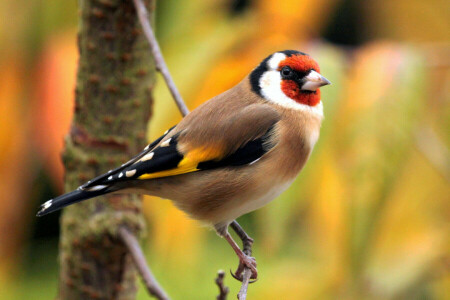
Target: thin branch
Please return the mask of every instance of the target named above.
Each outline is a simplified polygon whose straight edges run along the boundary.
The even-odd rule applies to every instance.
[[[219,295],[215,298],[218,300],[226,300],[227,296],[227,295],[229,292],[229,288],[224,285],[224,281],[225,273],[223,270],[219,270],[217,276],[217,277],[215,280],[215,282],[219,289]]]
[[[142,250],[139,243],[135,237],[126,227],[123,226],[119,228],[119,236],[129,251],[137,269],[140,274],[149,293],[158,299],[163,300],[169,300],[169,297],[156,280],[147,264]]]
[[[237,234],[243,242],[243,252],[248,256],[252,256],[252,250],[253,240],[243,229],[235,219],[230,225],[231,227]],[[249,283],[253,283],[250,281],[252,274],[252,272],[250,268],[245,267],[242,276],[242,283],[241,288],[237,296],[239,300],[245,300],[247,296],[248,287]]]
[[[243,278],[241,288],[237,296],[238,299],[241,300],[246,300],[247,294],[248,286],[250,282],[250,278],[252,274],[252,272],[249,268],[245,268],[243,272]]]
[[[177,105],[182,115],[185,116],[189,113],[189,111],[180,94],[171,76],[162,54],[158,43],[148,17],[148,12],[142,0],[133,0],[135,8],[145,36],[149,44],[155,62],[156,68],[162,75],[169,89],[171,94]],[[154,277],[146,263],[145,258],[139,245],[135,237],[125,228],[120,228],[119,233],[122,239],[127,246],[150,294],[154,295],[156,298],[165,300],[170,298],[168,296],[160,286]]]
[[[180,94],[170,74],[167,66],[162,55],[161,50],[157,41],[153,30],[148,17],[148,12],[142,0],[133,0],[138,16],[140,22],[145,36],[149,42],[150,48],[154,58],[156,67],[158,71],[160,71],[165,80],[168,87],[179,109],[183,116],[186,116],[189,112],[189,111]]]

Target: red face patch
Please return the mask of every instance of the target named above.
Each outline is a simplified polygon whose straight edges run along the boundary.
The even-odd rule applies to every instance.
[[[314,69],[315,71],[320,73],[320,69],[319,66],[316,61],[311,58],[310,56],[306,55],[293,55],[289,57],[288,57],[279,63],[279,70],[285,66],[288,66],[294,70],[302,72],[305,72],[309,70]]]
[[[282,80],[281,84],[281,88],[285,95],[299,103],[311,106],[313,106],[317,105],[320,101],[320,91],[318,88],[316,91],[312,92],[307,91],[309,92],[302,91],[296,82],[292,80]]]
[[[281,81],[281,89],[286,96],[294,100],[299,103],[311,106],[317,105],[320,101],[320,90],[318,89],[315,91],[302,91],[299,86],[298,83],[293,80],[285,80],[287,79]],[[283,67],[287,66],[296,71],[302,72],[306,72],[312,69],[320,73],[320,69],[318,64],[310,56],[306,55],[293,55],[290,57],[288,57],[279,63],[278,70],[281,70]]]

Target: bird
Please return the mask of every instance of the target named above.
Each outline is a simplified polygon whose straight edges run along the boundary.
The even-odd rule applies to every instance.
[[[42,216],[78,202],[109,193],[141,193],[171,200],[177,207],[191,217],[213,227],[219,236],[225,238],[239,258],[239,265],[234,277],[242,281],[245,266],[251,270],[253,279],[257,278],[256,260],[241,249],[228,232],[229,225],[243,241],[243,250],[251,246],[253,241],[235,220],[239,217],[266,205],[290,186],[306,163],[318,139],[323,118],[323,105],[319,88],[332,83],[320,74],[319,64],[308,54],[294,50],[283,50],[269,55],[240,82],[230,89],[210,99],[188,114],[178,123],[149,145],[139,154],[119,167],[91,180],[72,191],[42,204],[36,216]]]

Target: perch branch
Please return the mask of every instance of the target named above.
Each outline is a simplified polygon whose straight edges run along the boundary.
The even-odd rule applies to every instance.
[[[134,262],[137,269],[140,274],[149,293],[158,299],[163,300],[169,300],[168,296],[156,280],[147,264],[143,253],[138,241],[135,237],[127,228],[123,226],[119,228],[119,236],[128,250]]]
[[[155,62],[156,68],[162,75],[174,100],[183,116],[187,115],[189,111],[182,98],[172,78],[165,62],[148,17],[148,12],[142,0],[133,0],[136,11],[145,36],[148,42]],[[170,299],[157,282],[146,263],[143,253],[135,237],[125,228],[121,228],[119,232],[122,239],[127,246],[140,273],[150,294],[154,295],[157,299]]]
[[[162,55],[161,50],[157,41],[153,30],[148,17],[148,12],[142,0],[133,0],[137,13],[140,22],[145,36],[149,43],[151,51],[152,52],[157,70],[161,73],[178,107],[183,116],[186,116],[189,112],[189,111],[182,98],[171,76],[167,66]]]
[[[250,278],[252,274],[251,270],[249,268],[245,268],[243,274],[243,278],[241,287],[237,297],[240,300],[246,300],[247,294],[248,286],[250,282]]]
[[[230,226],[236,233],[239,236],[243,243],[243,251],[246,255],[251,256],[252,254],[252,249],[253,239],[250,237],[248,235],[239,224],[235,219],[230,225]],[[241,300],[245,300],[247,296],[247,292],[249,283],[251,283],[250,280],[252,273],[250,268],[245,267],[243,273],[243,277],[242,284],[240,290],[238,294],[238,299]]]
[[[217,277],[215,280],[215,282],[219,289],[219,295],[215,298],[218,300],[226,300],[228,292],[229,292],[229,288],[224,285],[224,281],[225,273],[223,270],[219,270],[217,276]]]

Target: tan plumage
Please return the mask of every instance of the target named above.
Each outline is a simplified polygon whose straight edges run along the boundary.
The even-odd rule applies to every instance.
[[[182,121],[153,143],[146,147],[142,153],[120,167],[96,178],[83,185],[77,190],[44,203],[38,215],[43,215],[71,204],[103,194],[121,191],[135,191],[172,200],[176,206],[192,217],[212,225],[220,235],[225,237],[240,258],[239,274],[244,265],[252,269],[256,278],[256,263],[242,252],[228,233],[227,228],[233,220],[266,204],[288,188],[306,162],[318,138],[323,113],[319,87],[331,83],[320,75],[317,63],[304,53],[288,50],[275,53],[267,58],[236,86],[204,103],[185,117]],[[239,235],[244,242],[249,240],[245,233]]]
[[[262,99],[250,91],[248,79],[244,80],[232,89],[208,101],[184,118],[160,143],[185,130],[186,134],[180,134],[178,150],[189,158],[189,153],[196,153],[197,162],[210,159],[219,159],[234,151],[245,143],[262,135],[275,123],[276,128],[267,143],[276,145],[256,163],[245,167],[217,169],[185,174],[173,177],[169,176],[137,183],[135,188],[140,188],[146,193],[171,200],[181,209],[194,218],[214,225],[219,232],[223,232],[231,221],[244,214],[260,207],[275,197],[289,186],[305,163],[312,149],[312,138],[317,137],[320,127],[320,119],[305,112],[294,112],[285,108],[265,103]],[[214,127],[206,125],[213,123]]]

